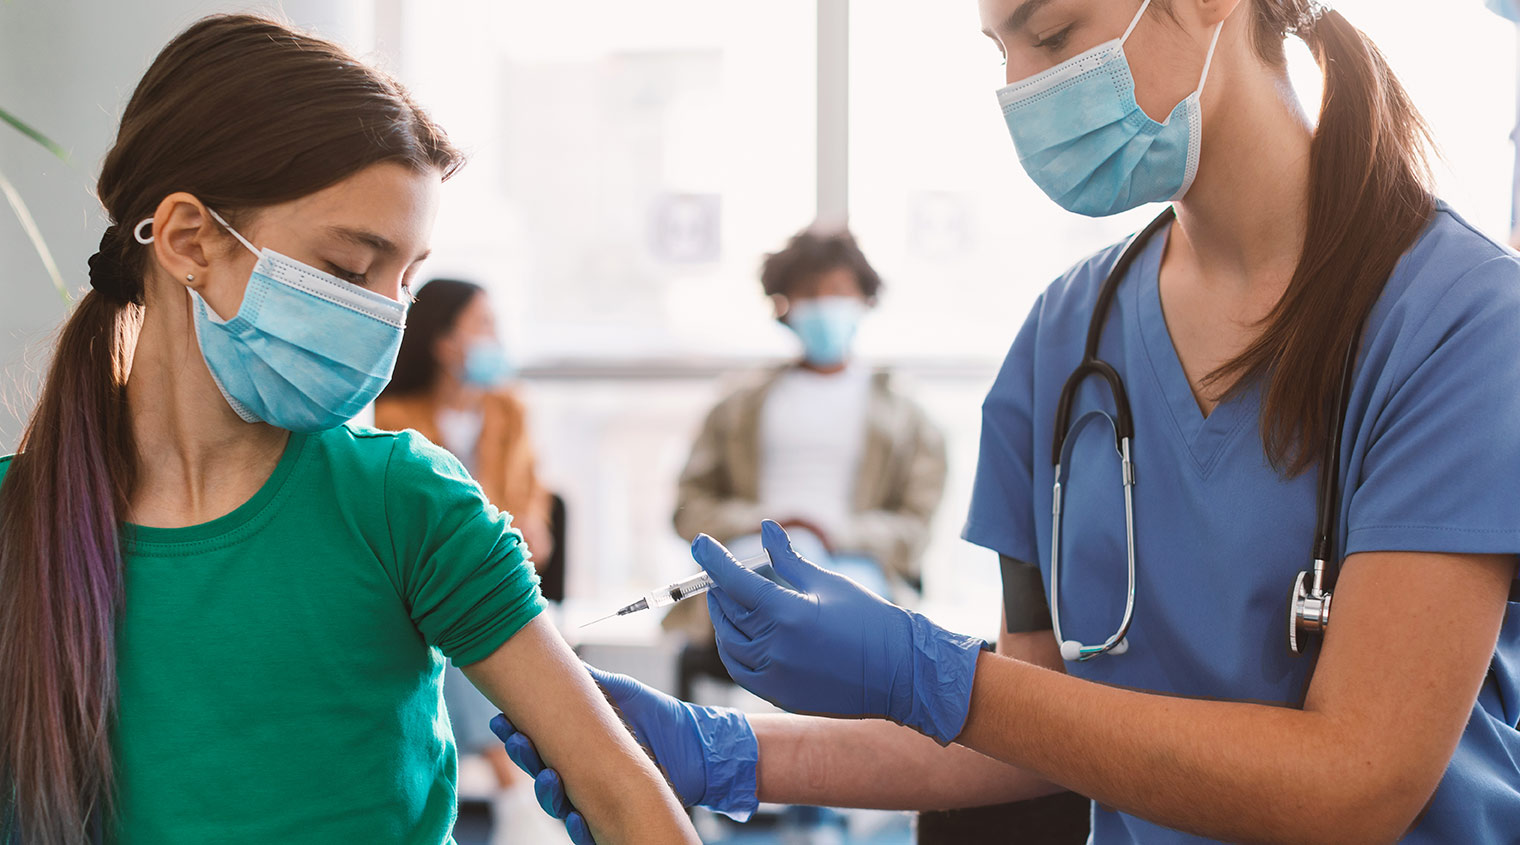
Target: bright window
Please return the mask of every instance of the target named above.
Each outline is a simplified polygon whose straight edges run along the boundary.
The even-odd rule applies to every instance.
[[[812,0],[772,0],[738,20],[730,5],[699,0],[580,0],[574,3],[470,0],[441,5],[410,0],[404,7],[403,77],[473,158],[452,185],[435,236],[438,261],[429,271],[468,274],[503,293],[503,316],[513,345],[532,360],[605,359],[721,353],[775,354],[785,340],[766,319],[734,319],[734,315],[765,313],[755,275],[762,255],[812,219],[815,193],[816,15]]]

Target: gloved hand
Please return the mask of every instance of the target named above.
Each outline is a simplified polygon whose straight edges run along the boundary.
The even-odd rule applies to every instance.
[[[534,779],[535,795],[540,805],[551,817],[563,820],[573,845],[597,845],[583,817],[570,803],[558,773],[544,765],[531,741],[508,721],[504,715],[500,713],[490,721],[490,728],[504,743],[509,758]]]
[[[762,541],[778,574],[796,588],[791,590],[738,565],[724,547],[704,534],[693,543],[693,556],[716,582],[707,597],[722,660],[736,682],[778,706],[794,712],[841,716],[885,718],[912,727],[946,745],[964,728],[978,655],[987,645],[981,640],[948,632],[918,614],[890,604],[844,576],[818,568],[795,553],[783,528],[768,520],[762,526]]]
[[[702,805],[744,822],[758,805],[756,776],[759,743],[744,714],[727,708],[702,707],[683,702],[646,686],[632,678],[587,667],[634,732],[636,741],[651,751],[685,806]],[[595,845],[583,820],[566,798],[562,781],[555,770],[545,767],[530,739],[513,727],[501,713],[491,721],[491,729],[504,743],[509,757],[533,778],[539,803],[550,816],[563,819],[575,845]]]

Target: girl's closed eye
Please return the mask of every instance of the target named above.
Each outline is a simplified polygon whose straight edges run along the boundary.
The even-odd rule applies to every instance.
[[[366,284],[365,274],[358,272],[347,270],[331,262],[328,262],[329,271],[335,276],[348,282],[360,285]]]
[[[1054,52],[1058,52],[1067,46],[1074,24],[1069,24],[1046,36],[1038,37],[1033,46],[1038,49],[1045,49]]]

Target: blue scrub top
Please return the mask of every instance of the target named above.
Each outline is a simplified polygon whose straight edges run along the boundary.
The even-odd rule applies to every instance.
[[[1309,566],[1315,515],[1315,471],[1285,480],[1266,463],[1258,423],[1260,392],[1244,391],[1205,417],[1196,404],[1162,315],[1158,273],[1165,239],[1158,235],[1130,268],[1106,322],[1099,354],[1125,378],[1134,418],[1137,596],[1128,654],[1065,665],[1070,674],[1100,682],[1179,695],[1301,705],[1314,660],[1291,655],[1287,643],[1288,597],[1295,574]],[[1520,554],[1520,261],[1441,204],[1427,229],[1398,265],[1368,321],[1352,394],[1341,461],[1340,547],[1348,554],[1371,551]],[[1071,270],[1043,293],[1016,339],[984,406],[979,461],[965,540],[1039,567],[1049,596],[1054,415],[1062,386],[1080,358],[1098,290],[1123,245],[1106,249]],[[1520,829],[1520,584],[1515,585],[1492,667],[1441,787],[1406,843],[1512,842]],[[1111,428],[1093,424],[1076,435],[1064,508],[1061,620],[1065,637],[1098,644],[1112,634],[1122,616],[1126,579],[1123,499]],[[1203,840],[1095,806],[1093,843],[1189,843]],[[1106,390],[1093,378],[1081,390],[1072,416],[1113,407]]]

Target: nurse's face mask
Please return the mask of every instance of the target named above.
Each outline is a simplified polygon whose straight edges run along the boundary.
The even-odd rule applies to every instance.
[[[1125,44],[1152,2],[1145,0],[1123,35],[1043,72],[1007,86],[997,93],[1023,168],[1047,195],[1069,211],[1093,217],[1112,215],[1152,202],[1179,199],[1187,193],[1197,172],[1201,142],[1201,95],[1223,23],[1216,27],[1205,58],[1202,75],[1195,92],[1178,104],[1163,124],[1151,119],[1137,104],[1134,79],[1125,51]]]
[[[292,431],[311,432],[333,428],[354,417],[380,393],[391,377],[405,326],[406,306],[268,249],[258,250],[213,210],[210,215],[258,258],[237,313],[231,320],[220,319],[197,293],[191,289],[193,319],[199,346],[213,378],[229,405],[244,421],[265,423]]]

